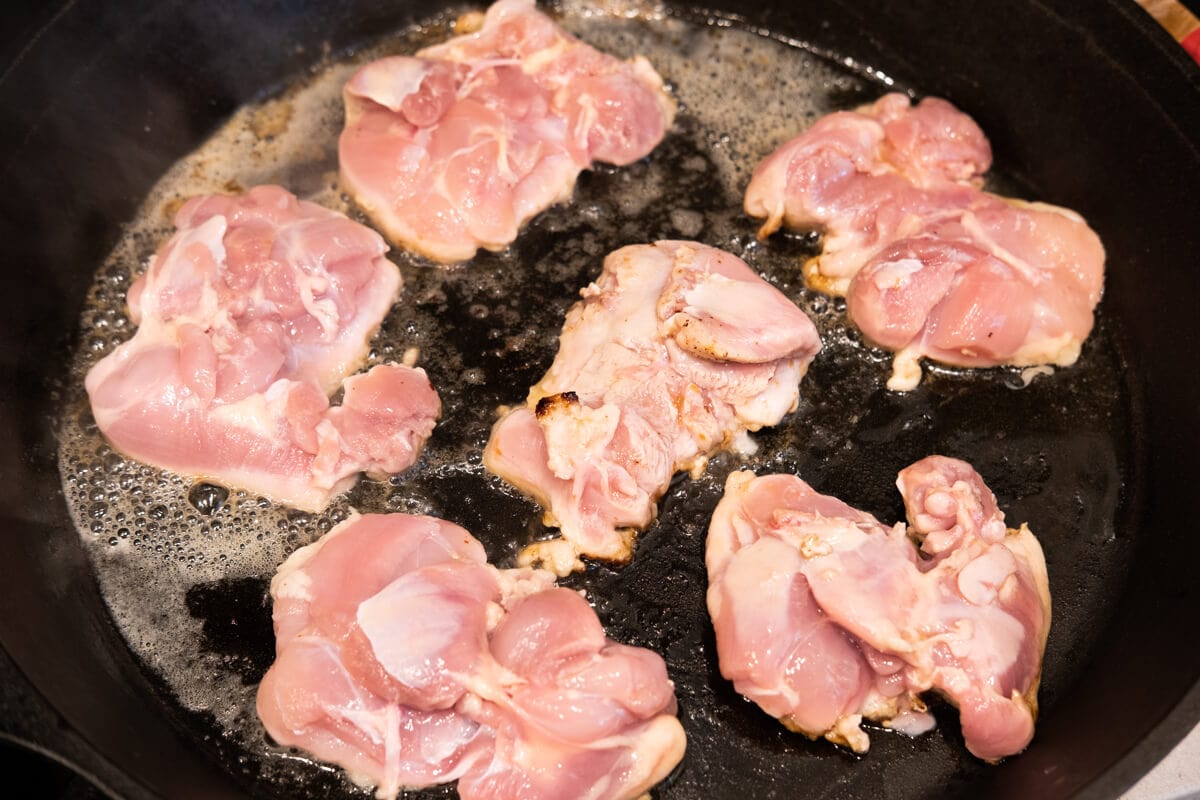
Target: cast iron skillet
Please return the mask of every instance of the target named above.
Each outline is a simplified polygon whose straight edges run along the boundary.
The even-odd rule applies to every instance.
[[[1067,609],[1071,633],[1051,635],[1058,677],[1043,692],[1044,713],[1032,748],[996,769],[969,762],[951,767],[936,794],[1011,797],[1114,797],[1154,763],[1200,718],[1200,592],[1193,577],[1200,550],[1190,522],[1200,463],[1196,419],[1200,401],[1197,255],[1200,251],[1200,73],[1137,8],[1117,1],[1077,5],[1063,0],[1007,4],[914,2],[901,9],[878,0],[727,7],[755,24],[884,70],[905,85],[952,99],[975,116],[991,137],[998,160],[1028,186],[1050,188],[1052,201],[1080,210],[1104,238],[1110,262],[1102,316],[1109,357],[1121,372],[1112,415],[1125,427],[1109,432],[1118,480],[1100,525],[1122,549],[1103,576],[1092,576],[1106,599],[1070,619],[1072,585],[1056,592],[1056,606]],[[8,260],[0,326],[2,453],[0,457],[0,609],[0,667],[13,677],[2,707],[6,732],[66,756],[118,796],[239,798],[255,787],[210,730],[179,714],[135,661],[111,622],[62,498],[54,441],[64,373],[89,277],[155,179],[235,108],[303,71],[327,45],[335,52],[434,13],[438,4],[360,0],[343,3],[261,2],[240,5],[83,0],[57,8],[28,8],[9,22],[0,53],[0,145],[4,174],[0,230]],[[754,733],[766,749],[763,761],[739,776],[735,745],[705,739],[702,721],[689,717],[691,753],[664,796],[804,795],[855,796],[929,794],[921,760],[892,742],[863,762],[771,733]],[[804,785],[772,783],[764,770],[798,750],[824,753],[823,780]],[[899,449],[936,449],[993,409],[950,406],[950,417],[931,426],[929,440],[896,445]],[[840,484],[878,486],[886,471],[843,463]],[[653,549],[641,569],[621,579],[651,592]],[[1089,420],[1105,418],[1083,387],[1076,397]],[[638,622],[637,608],[607,612],[626,628]],[[1087,517],[1094,494],[1082,489],[1075,515]],[[886,431],[893,406],[882,404],[877,428]],[[839,375],[814,369],[816,381],[835,386]],[[1032,430],[1040,409],[1023,399]],[[841,785],[848,769],[870,778]],[[710,674],[708,690],[733,696]]]

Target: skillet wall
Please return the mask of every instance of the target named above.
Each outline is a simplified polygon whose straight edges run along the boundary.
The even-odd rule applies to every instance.
[[[1105,235],[1110,267],[1103,313],[1117,320],[1128,346],[1131,387],[1145,427],[1134,434],[1141,447],[1120,525],[1144,526],[1126,594],[1085,678],[1040,726],[1034,748],[1000,772],[990,790],[1004,796],[1115,795],[1158,759],[1200,716],[1200,639],[1189,634],[1200,615],[1200,595],[1191,576],[1200,557],[1200,539],[1190,534],[1192,488],[1200,478],[1200,381],[1197,377],[1200,228],[1200,71],[1131,3],[1014,3],[998,18],[991,3],[910,2],[902,9],[873,1],[764,4],[736,10],[754,24],[812,41],[960,104],[989,132],[998,157],[1030,185],[1055,188],[1048,200],[1077,208]],[[83,0],[60,9],[33,6],[10,20],[0,48],[0,143],[4,180],[0,208],[8,285],[0,297],[0,463],[0,641],[12,661],[69,728],[45,734],[125,795],[235,797],[239,792],[149,700],[153,692],[112,627],[61,497],[53,439],[56,393],[90,275],[154,181],[240,104],[318,61],[324,42],[333,52],[432,13],[437,4],[380,2],[197,4]]]

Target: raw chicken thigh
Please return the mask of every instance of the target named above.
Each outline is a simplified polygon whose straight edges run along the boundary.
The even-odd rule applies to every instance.
[[[498,251],[514,241],[522,224],[549,205],[569,199],[579,172],[598,160],[624,166],[649,154],[671,125],[675,109],[658,74],[643,57],[623,62],[580,42],[535,8],[534,0],[500,0],[487,11],[480,30],[419,51],[416,57],[392,56],[365,65],[345,86],[346,125],[338,145],[342,183],[368,215],[394,241],[435,260],[449,262],[470,259],[480,247]]]
[[[383,257],[388,247],[376,233],[344,216],[297,198],[279,187],[262,186],[240,196],[210,195],[189,199],[175,217],[177,232],[161,247],[146,273],[133,283],[127,299],[136,335],[90,369],[85,383],[98,427],[118,450],[156,466],[233,485],[306,510],[321,510],[361,472],[395,473],[412,465],[440,413],[440,400],[422,370],[389,363],[347,378],[366,355],[368,342],[402,288],[399,270]],[[344,387],[343,404],[331,409],[327,396]]]
[[[682,756],[685,743],[664,663],[656,654],[608,641],[594,611],[578,593],[553,586],[554,576],[539,569],[498,570],[487,564],[482,545],[461,527],[429,517],[394,514],[355,516],[287,559],[272,581],[277,658],[258,688],[258,712],[268,732],[279,744],[298,747],[344,767],[356,783],[375,786],[378,799],[395,798],[400,791],[457,780],[463,800],[554,800],[583,797],[610,800],[638,797],[668,774]]]
[[[484,454],[485,466],[539,501],[547,510],[548,523],[559,526],[563,539],[531,545],[522,555],[526,563],[541,562],[561,575],[582,567],[579,554],[619,562],[631,558],[633,531],[652,522],[657,502],[676,470],[702,471],[709,455],[723,448],[752,453],[755,445],[746,433],[776,423],[797,406],[800,381],[821,344],[815,328],[802,311],[734,255],[693,242],[665,241],[625,247],[607,256],[600,278],[580,292],[583,299],[568,312],[555,360],[542,380],[530,390],[527,403],[498,420]]]
[[[989,144],[975,122],[942,99],[926,98],[913,107],[903,94],[890,94],[859,110],[830,114],[781,147],[756,169],[744,197],[748,215],[767,218],[759,232],[764,238],[779,227],[816,228],[824,232],[823,253],[805,265],[805,277],[814,288],[847,297],[848,315],[872,342],[897,352],[889,388],[906,391],[920,382],[920,357],[960,366],[1073,364],[1093,324],[1093,310],[1102,293],[1105,253],[1097,236],[1075,212],[1051,205],[1024,202],[981,191],[978,187],[992,160]]]
[[[982,760],[995,761],[1025,749],[1033,735],[1042,658],[1050,621],[1050,600],[1046,569],[1040,545],[1026,526],[1007,530],[992,494],[968,463],[933,455],[901,471],[897,484],[905,499],[909,528],[901,522],[890,528],[833,497],[819,495],[796,476],[732,473],[712,520],[707,543],[708,605],[715,629],[721,673],[741,692],[791,729],[866,752],[870,741],[859,725],[864,717],[913,736],[934,727],[919,694],[934,689],[959,708],[967,748]]]

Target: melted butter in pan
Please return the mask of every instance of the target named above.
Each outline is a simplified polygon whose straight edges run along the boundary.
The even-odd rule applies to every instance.
[[[893,87],[881,75],[736,26],[655,13],[630,13],[626,3],[607,3],[601,10],[571,2],[562,9],[562,24],[591,44],[619,56],[646,55],[666,80],[680,105],[676,126],[651,157],[622,169],[601,166],[580,176],[573,202],[535,217],[511,248],[444,270],[393,249],[407,287],[375,339],[366,365],[399,359],[413,347],[442,397],[443,417],[417,466],[387,482],[362,481],[322,514],[302,514],[236,490],[226,496],[113,453],[92,423],[81,384],[88,368],[133,333],[124,308],[125,292],[171,228],[173,212],[191,195],[277,182],[303,197],[365,220],[338,190],[336,151],[342,121],[341,86],[360,64],[386,54],[407,54],[449,35],[452,16],[395,34],[343,58],[332,58],[274,97],[244,108],[162,178],[97,274],[80,324],[83,334],[74,364],[76,395],[60,427],[63,488],[116,625],[160,688],[162,703],[193,726],[199,746],[208,749],[260,797],[365,796],[337,771],[269,744],[254,712],[254,691],[273,653],[267,583],[279,563],[351,512],[426,512],[460,523],[482,540],[493,562],[504,566],[529,541],[546,535],[539,508],[482,470],[480,454],[499,406],[521,402],[552,360],[564,314],[613,249],[663,238],[691,238],[735,252],[810,313],[826,345],[801,388],[801,407],[774,430],[758,433],[759,453],[750,460],[718,455],[700,481],[677,479],[663,500],[661,518],[641,537],[633,565],[617,570],[597,565],[570,581],[587,590],[614,638],[661,651],[677,685],[690,753],[724,752],[723,760],[691,757],[662,797],[706,797],[732,775],[760,790],[816,778],[811,760],[779,761],[784,750],[829,756],[830,747],[794,736],[744,703],[716,676],[705,609],[702,539],[729,470],[797,471],[816,486],[886,519],[900,516],[891,487],[897,469],[933,451],[965,457],[981,470],[1015,520],[1031,519],[1052,565],[1078,556],[1046,536],[1029,510],[1070,497],[1081,475],[1095,487],[1082,538],[1111,543],[1126,422],[1110,418],[1119,401],[1119,358],[1101,321],[1079,364],[1017,392],[1006,387],[1014,373],[935,370],[916,391],[902,396],[884,391],[890,357],[865,346],[845,322],[844,303],[804,290],[798,265],[817,250],[814,236],[780,235],[765,246],[755,240],[756,223],[741,213],[741,194],[754,166],[778,145],[830,111],[869,101]],[[937,733],[922,739],[930,788],[958,763],[960,747]],[[1106,601],[1102,583],[1079,579],[1077,615],[1096,614]],[[1043,697],[1067,676],[1055,673],[1053,631]],[[884,737],[871,756],[883,768],[892,737]],[[1071,617],[1056,597],[1056,626]],[[876,780],[875,767],[865,767],[860,780]],[[1092,556],[1092,574],[1107,572]]]

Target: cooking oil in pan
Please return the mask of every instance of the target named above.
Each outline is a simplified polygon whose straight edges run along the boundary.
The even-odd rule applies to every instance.
[[[810,313],[826,345],[801,388],[802,406],[776,429],[759,433],[760,451],[749,460],[719,455],[699,481],[677,480],[664,499],[660,520],[642,535],[634,563],[620,570],[597,565],[569,582],[590,592],[613,638],[663,652],[676,683],[691,754],[663,797],[714,797],[713,787],[748,783],[762,790],[815,779],[845,780],[831,747],[789,733],[738,699],[716,674],[703,598],[703,540],[709,516],[729,470],[791,471],[887,519],[899,518],[890,489],[897,469],[935,450],[973,460],[985,476],[1020,473],[1001,498],[1014,520],[1030,519],[1052,566],[1075,559],[1083,546],[1045,536],[1031,512],[1059,501],[1083,468],[1104,505],[1089,516],[1087,538],[1111,544],[1122,450],[1095,430],[1119,430],[1116,356],[1102,322],[1078,365],[1016,393],[1005,387],[1011,372],[935,373],[917,390],[901,397],[884,391],[890,358],[863,345],[845,323],[844,303],[804,290],[797,267],[817,247],[814,237],[779,235],[767,246],[754,239],[757,223],[741,214],[741,195],[754,164],[824,113],[871,100],[892,87],[886,77],[717,20],[570,3],[560,10],[562,24],[590,43],[618,56],[646,55],[664,77],[680,106],[676,126],[652,156],[622,169],[602,166],[581,176],[572,203],[538,215],[510,248],[446,270],[393,250],[407,287],[373,343],[366,365],[395,360],[414,347],[443,400],[443,417],[417,465],[383,483],[365,479],[321,514],[301,513],[235,489],[200,484],[114,454],[95,428],[81,387],[86,370],[134,333],[123,304],[129,285],[171,230],[171,217],[187,196],[278,182],[303,197],[363,219],[338,189],[336,147],[342,121],[341,86],[359,65],[382,55],[410,52],[450,34],[451,18],[434,20],[327,63],[271,100],[240,109],[210,140],[164,175],[95,279],[80,325],[85,333],[74,362],[75,398],[62,422],[60,463],[65,493],[116,625],[161,688],[163,703],[196,727],[198,744],[209,749],[258,796],[364,795],[340,773],[270,743],[253,712],[256,684],[273,656],[267,584],[279,562],[357,511],[430,513],[464,525],[483,541],[493,562],[504,565],[532,538],[546,535],[536,506],[482,470],[480,454],[499,406],[520,402],[552,361],[564,313],[598,272],[604,255],[626,244],[689,237],[737,253]],[[919,744],[929,786],[940,785],[962,748],[936,733]],[[859,765],[858,780],[876,781],[893,748],[892,737],[874,737],[873,765]],[[1085,585],[1078,613],[1094,613],[1105,601],[1098,588]],[[1048,655],[1046,688],[1058,679]],[[1087,646],[1067,636],[1063,647]]]

